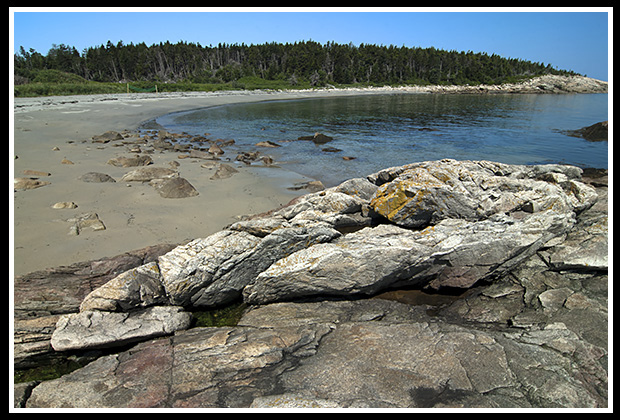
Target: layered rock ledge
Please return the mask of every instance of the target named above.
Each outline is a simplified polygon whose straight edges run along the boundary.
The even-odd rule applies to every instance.
[[[590,186],[579,168],[561,165],[522,166],[483,161],[440,160],[392,168],[296,199],[285,207],[232,224],[216,234],[186,243],[117,275],[85,295],[77,312],[60,315],[49,340],[55,352],[110,348],[140,342],[130,349],[105,356],[70,374],[34,386],[26,407],[583,407],[607,406],[607,188]],[[251,306],[237,327],[188,328],[189,310],[215,307],[242,300]],[[388,290],[413,288],[435,293],[463,294],[460,299],[441,305],[411,304],[368,298]]]

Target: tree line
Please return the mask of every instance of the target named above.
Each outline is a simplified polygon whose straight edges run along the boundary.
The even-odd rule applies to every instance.
[[[250,77],[268,80],[282,80],[293,86],[303,81],[313,86],[357,84],[497,84],[516,81],[521,78],[547,74],[576,75],[573,71],[560,70],[548,64],[501,57],[495,54],[449,51],[433,48],[382,46],[367,44],[355,45],[330,42],[323,44],[313,41],[289,43],[268,43],[257,45],[222,44],[206,46],[182,41],[175,44],[168,42],[148,46],[144,43],[125,45],[121,40],[116,45],[108,41],[106,45],[86,48],[80,53],[73,47],[62,44],[53,46],[45,56],[32,49],[27,51],[22,46],[14,56],[14,69],[16,84],[32,82],[40,70],[54,70],[75,75],[87,81],[106,82],[154,82],[227,83]]]

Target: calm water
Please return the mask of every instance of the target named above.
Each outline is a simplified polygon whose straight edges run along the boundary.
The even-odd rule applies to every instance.
[[[461,95],[393,94],[278,101],[220,106],[166,115],[157,119],[158,123],[174,132],[187,132],[194,135],[210,134],[209,138],[235,139],[235,152],[261,150],[275,159],[279,165],[319,180],[328,186],[335,185],[349,178],[368,175],[383,168],[419,161],[447,158],[479,160],[483,159],[515,164],[565,163],[585,167],[608,168],[608,142],[592,142],[564,135],[560,131],[577,129],[608,119],[608,94],[552,95]],[[309,141],[291,141],[318,132],[333,137],[333,142],[318,146]],[[283,147],[273,149],[257,148],[253,144],[264,140],[279,142]],[[322,151],[327,147],[342,149],[338,152]],[[343,156],[351,156],[357,159],[344,161]]]

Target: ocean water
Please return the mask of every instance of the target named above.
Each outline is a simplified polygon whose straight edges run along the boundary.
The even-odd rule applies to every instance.
[[[608,143],[588,141],[563,134],[564,130],[574,130],[608,119],[608,94],[542,95],[444,95],[422,94],[386,94],[276,101],[218,106],[164,115],[156,121],[171,132],[187,132],[195,136],[209,133],[208,138],[235,139],[235,145],[230,149],[232,158],[240,151],[257,151],[273,157],[278,165],[323,182],[328,187],[353,177],[365,176],[384,168],[413,162],[446,158],[496,161],[512,164],[531,164],[562,163],[585,167],[608,168]],[[334,138],[330,143],[316,145],[310,141],[295,141],[301,136],[310,136],[318,132]],[[265,139],[280,144],[280,148],[261,148],[254,145]],[[327,147],[341,150],[337,152],[324,151]],[[344,156],[356,158],[344,161]]]

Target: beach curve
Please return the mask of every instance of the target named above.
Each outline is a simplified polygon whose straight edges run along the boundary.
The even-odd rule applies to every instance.
[[[119,182],[120,178],[132,168],[115,167],[107,163],[110,158],[133,155],[126,148],[92,142],[91,138],[107,131],[135,131],[146,121],[168,113],[218,105],[258,101],[307,97],[313,93],[279,92],[216,92],[212,93],[176,93],[113,95],[96,95],[15,99],[10,154],[14,155],[12,173],[14,178],[35,178],[48,184],[36,189],[12,192],[10,200],[13,262],[14,275],[106,257],[161,243],[180,243],[210,234],[235,221],[238,216],[263,212],[278,207],[303,194],[303,190],[289,190],[294,184],[309,180],[303,176],[278,168],[247,166],[231,162],[240,171],[230,178],[213,180],[213,169],[203,168],[199,159],[178,159],[179,152],[152,153],[153,166],[166,167],[174,160],[180,163],[177,171],[199,191],[199,196],[182,199],[161,198],[149,184]],[[71,234],[71,220],[88,213],[95,213],[105,226],[105,230],[84,229],[79,235]],[[88,172],[105,173],[118,182],[114,183],[92,183],[80,181],[80,177]],[[60,202],[74,202],[78,208],[57,209],[51,206]],[[32,175],[30,171],[49,175]]]

